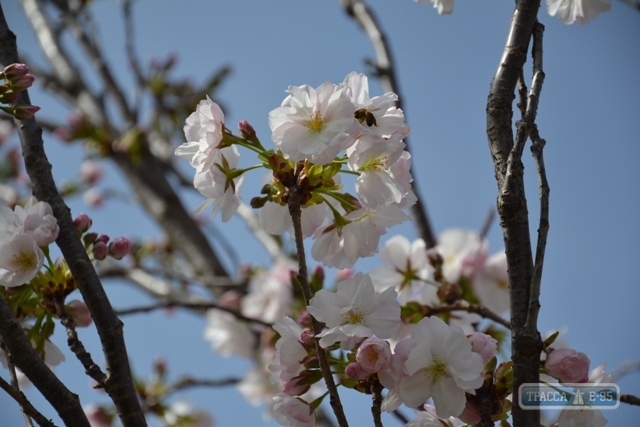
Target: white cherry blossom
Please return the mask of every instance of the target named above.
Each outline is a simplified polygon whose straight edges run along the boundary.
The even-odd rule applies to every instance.
[[[457,283],[461,277],[468,279],[472,279],[475,275],[483,266],[487,257],[487,242],[476,232],[472,230],[458,229],[446,229],[438,238],[438,242],[435,248],[441,255],[443,259],[443,274],[446,280],[453,283]]]
[[[204,332],[204,339],[211,341],[212,349],[218,354],[223,357],[236,356],[249,359],[252,357],[256,340],[254,334],[249,328],[246,323],[238,321],[232,314],[220,310],[210,309],[206,315],[208,324]]]
[[[454,0],[414,0],[420,3],[433,3],[433,7],[437,9],[440,15],[444,15],[451,14],[453,10],[454,4]]]
[[[611,0],[546,0],[547,10],[551,16],[556,16],[564,23],[569,25],[577,22],[584,25],[588,23],[602,13],[610,11],[611,7]]]
[[[217,150],[223,138],[224,128],[224,114],[218,105],[208,97],[204,100],[200,101],[195,111],[186,120],[184,131],[187,141],[178,147],[174,154],[189,161],[192,167],[196,168],[198,172],[211,167],[215,161]]]
[[[30,281],[39,273],[44,261],[44,254],[34,239],[27,235],[22,233],[11,235],[5,235],[1,237],[0,244],[0,285],[7,287],[13,287],[20,286]]]
[[[315,414],[313,409],[307,404],[298,399],[282,393],[281,393],[273,397],[274,404],[273,407],[273,413],[277,422],[284,426],[299,427],[313,427],[315,424]]]
[[[420,320],[413,332],[413,338],[419,342],[411,351],[404,365],[404,372],[408,375],[401,379],[398,391],[401,398],[407,406],[416,407],[423,404],[427,399],[432,398],[439,417],[443,418],[460,415],[465,407],[465,392],[475,394],[475,389],[481,386],[483,382],[482,374],[484,365],[480,355],[472,352],[472,348],[463,331],[458,326],[449,326],[437,317],[433,316]]]
[[[393,336],[400,324],[400,307],[396,300],[397,294],[394,289],[390,288],[380,294],[376,295],[374,287],[368,274],[357,273],[353,278],[337,283],[337,292],[333,293],[322,289],[309,301],[308,312],[318,320],[326,324],[328,330],[319,334],[321,347],[326,348],[336,342],[343,342],[353,338],[365,338],[375,336],[385,339]]]
[[[355,107],[350,100],[346,88],[337,86],[327,81],[315,89],[307,85],[299,86],[289,86],[288,94],[281,106],[269,112],[269,124],[272,131],[272,139],[274,143],[282,152],[285,158],[295,161],[307,159],[316,164],[325,164],[331,162],[339,152],[344,150],[354,143],[358,132],[358,123],[354,116]]]

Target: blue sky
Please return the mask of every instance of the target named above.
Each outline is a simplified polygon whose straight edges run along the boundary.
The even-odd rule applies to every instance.
[[[537,121],[542,138],[546,138],[545,159],[551,191],[549,239],[543,277],[539,328],[542,333],[565,326],[568,345],[589,355],[593,367],[606,361],[609,370],[640,357],[640,340],[634,326],[640,324],[637,258],[640,238],[640,132],[638,127],[640,86],[640,14],[616,0],[612,10],[585,26],[567,26],[541,9],[539,20],[545,25],[544,54],[545,81]],[[432,7],[407,0],[370,1],[388,35],[393,49],[408,123],[412,128],[413,171],[437,233],[449,227],[479,228],[498,194],[485,132],[485,109],[490,81],[498,65],[513,8],[512,2],[482,1],[458,1],[452,16],[439,16]],[[220,93],[228,124],[247,118],[263,141],[269,141],[268,112],[280,105],[288,85],[340,83],[350,71],[367,72],[362,59],[374,57],[368,39],[342,11],[336,1],[315,2],[294,0],[186,2],[139,0],[134,7],[138,51],[143,62],[175,52],[179,61],[175,74],[200,82],[221,65],[230,64],[234,71]],[[153,356],[164,355],[173,375],[188,374],[206,377],[241,375],[248,366],[242,361],[217,358],[202,339],[203,319],[180,312],[170,316],[163,313],[125,318],[125,332],[135,372],[147,375]],[[157,227],[134,208],[116,200],[104,210],[90,210],[78,200],[70,202],[74,215],[84,210],[93,216],[95,230],[115,236],[157,235]],[[218,426],[262,424],[261,409],[254,409],[234,390],[199,390],[187,396],[196,406],[212,411]],[[132,87],[124,55],[122,23],[116,1],[102,0],[92,4],[104,49],[124,87]],[[58,180],[71,178],[84,153],[47,136],[44,143]],[[19,49],[29,59],[41,64],[39,50],[16,1],[2,4],[10,26],[17,35]],[[107,399],[91,389],[79,363],[66,351],[68,361],[55,370],[86,403]],[[223,227],[218,220],[215,224],[229,238],[243,242],[242,262],[268,263],[267,254],[254,242],[241,221],[235,219]],[[122,308],[148,301],[144,295],[125,284],[111,281],[104,283],[115,307]],[[526,188],[534,240],[538,209],[535,171],[527,148],[524,155]],[[63,121],[68,111],[37,89],[31,91],[32,104],[42,106],[41,116]],[[368,412],[369,397],[344,391],[348,417],[358,423],[360,414]],[[622,405],[619,410],[605,412],[611,426],[623,426],[640,417],[640,409]],[[19,411],[5,395],[0,393],[0,409],[9,415],[8,425],[21,425]],[[639,372],[620,380],[621,392],[640,395]],[[503,249],[502,233],[495,223],[488,236],[492,252]],[[242,195],[246,201],[255,195],[261,175],[251,175]],[[94,354],[99,354],[99,344],[91,331],[81,331],[81,337]],[[124,184],[111,167],[104,186],[124,190]],[[359,262],[357,268],[366,272],[379,262],[377,256]],[[394,228],[387,238],[397,232],[415,238],[411,224]],[[28,396],[49,415],[53,413],[32,389]],[[202,200],[190,193],[184,199],[193,210]],[[371,95],[382,94],[379,85],[371,78]],[[64,348],[64,337],[57,333],[53,341]],[[399,425],[392,418],[385,425]],[[530,59],[525,68],[530,76]]]

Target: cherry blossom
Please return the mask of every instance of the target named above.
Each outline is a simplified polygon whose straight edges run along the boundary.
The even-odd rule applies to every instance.
[[[438,303],[437,287],[426,282],[433,280],[433,268],[428,262],[426,255],[426,245],[423,239],[418,239],[411,243],[407,238],[401,235],[395,235],[387,241],[380,251],[380,259],[384,262],[382,266],[374,268],[369,274],[378,293],[389,287],[394,287],[400,296],[400,303],[405,304],[411,301],[416,301],[422,304],[429,305]]]
[[[384,340],[376,337],[372,337],[366,339],[359,347],[356,354],[356,360],[363,370],[370,373],[375,373],[388,367],[391,362],[391,352],[388,343]]]
[[[228,357],[233,355],[249,359],[252,357],[255,344],[255,339],[254,334],[245,323],[238,321],[232,314],[218,310],[213,309],[208,311],[206,315],[208,324],[204,332],[204,338],[210,341],[214,351],[221,356]]]
[[[456,326],[449,326],[437,317],[430,317],[420,320],[413,332],[413,337],[419,342],[411,351],[404,365],[404,371],[408,375],[400,380],[399,395],[408,407],[416,407],[422,404],[432,397],[439,417],[459,416],[465,407],[465,392],[475,394],[475,389],[481,386],[483,382],[482,372],[484,367],[481,356],[472,352],[471,345],[462,330]]]
[[[487,242],[476,232],[472,230],[456,229],[447,229],[438,237],[438,242],[435,248],[441,255],[444,261],[442,269],[443,274],[446,280],[453,283],[457,283],[461,277],[472,279],[475,275],[483,266],[487,258]]]
[[[434,8],[437,9],[439,14],[442,15],[451,14],[453,10],[454,4],[454,0],[414,0],[420,3],[428,3],[430,2],[434,4]]]
[[[492,337],[486,334],[479,332],[474,332],[466,336],[471,344],[473,352],[479,354],[482,358],[484,365],[492,358],[496,355],[497,347],[498,342]]]
[[[243,299],[241,303],[241,313],[248,317],[261,319],[266,322],[273,323],[283,318],[289,309],[290,304],[292,300],[292,292],[289,272],[295,269],[292,263],[285,260],[281,260],[276,262],[272,268],[268,271],[260,272],[252,276],[249,283],[249,292]],[[287,274],[277,274],[278,270],[285,270]]]
[[[329,329],[319,334],[321,347],[326,348],[336,342],[340,342],[348,346],[353,342],[352,338],[366,338],[374,335],[383,339],[391,337],[400,326],[400,307],[396,300],[397,294],[394,289],[390,288],[380,294],[376,295],[374,287],[368,274],[358,273],[352,278],[338,283],[336,294],[322,289],[309,301],[308,312],[319,321],[324,322]]]
[[[364,119],[358,121],[360,124],[360,136],[370,134],[387,137],[399,130],[408,133],[409,129],[405,122],[403,112],[396,108],[395,104],[399,97],[394,92],[388,92],[381,96],[377,96],[373,98],[369,98],[369,91],[368,78],[363,74],[354,71],[347,75],[342,85],[346,86],[349,90],[349,96],[357,111],[364,110],[373,116],[373,121]]]
[[[307,159],[316,164],[325,164],[331,162],[340,151],[344,150],[354,143],[358,133],[358,123],[354,116],[355,108],[349,97],[346,87],[339,87],[327,81],[315,89],[307,85],[299,86],[288,86],[288,95],[279,107],[269,112],[269,124],[272,131],[272,139],[274,143],[282,152],[285,158],[295,161]]]
[[[196,168],[198,172],[211,167],[216,161],[217,150],[221,144],[224,134],[224,114],[218,105],[207,96],[206,100],[201,100],[193,113],[186,120],[186,124],[184,127],[184,131],[187,141],[178,147],[174,154],[189,161],[192,167]]]
[[[510,306],[506,253],[502,251],[490,256],[486,261],[484,265],[476,275],[473,280],[473,284],[474,290],[482,305],[494,312],[499,314],[509,312]]]
[[[0,285],[7,287],[13,287],[22,285],[29,282],[39,273],[44,261],[44,255],[34,239],[27,235],[19,232],[18,234],[2,236],[0,242]]]
[[[237,178],[229,179],[223,169],[232,170],[236,168],[240,157],[236,146],[232,146],[217,150],[212,166],[197,172],[194,178],[194,187],[203,195],[208,198],[196,209],[196,213],[200,213],[209,206],[213,205],[212,218],[216,216],[219,211],[222,211],[222,221],[227,222],[237,210],[240,204],[241,200],[238,194],[244,178],[243,175]]]
[[[602,13],[610,11],[611,7],[611,0],[546,0],[547,10],[551,16],[556,16],[564,23],[569,25],[577,22],[584,25],[588,23]]]
[[[452,417],[446,420],[439,418],[436,413],[434,406],[426,404],[424,406],[425,411],[417,411],[415,417],[405,425],[408,427],[441,427],[445,426],[450,427],[457,427],[462,425],[461,421]]]
[[[314,410],[306,403],[297,398],[282,393],[277,395],[273,399],[274,403],[273,412],[277,422],[284,426],[299,427],[313,427],[315,424],[315,417]]]
[[[590,360],[585,354],[569,348],[564,348],[551,351],[547,356],[545,363],[545,367],[547,374],[563,382],[570,383],[580,383],[588,381]]]
[[[287,231],[293,235],[293,223],[287,206],[269,201],[259,210],[259,222],[262,228],[268,233],[274,235],[280,235]],[[323,204],[304,207],[301,211],[302,232],[304,237],[311,237],[316,231],[324,222],[327,216],[327,207]]]
[[[386,233],[387,229],[410,218],[396,205],[391,205],[374,210],[363,208],[348,214],[344,218],[351,222],[340,228],[335,223],[326,227],[320,228],[316,231],[314,243],[311,250],[311,254],[313,258],[328,267],[343,268],[351,268],[359,258],[369,257],[378,251],[379,238]]]
[[[301,362],[307,357],[308,352],[302,343],[302,337],[303,329],[294,321],[288,317],[284,317],[281,321],[277,322],[273,327],[281,336],[276,343],[276,354],[273,360],[268,367],[272,374],[272,380],[282,386],[298,375],[305,369]]]

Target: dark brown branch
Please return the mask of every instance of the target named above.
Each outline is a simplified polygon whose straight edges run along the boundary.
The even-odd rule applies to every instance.
[[[636,0],[621,0],[633,9],[639,12],[640,12],[640,2]]]
[[[508,267],[511,313],[514,402],[518,400],[518,389],[522,383],[536,383],[539,379],[539,364],[541,348],[541,339],[535,323],[527,323],[531,298],[531,285],[534,272],[529,227],[528,211],[524,187],[524,169],[521,159],[523,148],[534,124],[539,92],[533,86],[542,84],[542,72],[534,72],[534,80],[524,116],[517,124],[517,134],[514,140],[512,128],[514,93],[526,59],[529,43],[537,23],[537,15],[541,0],[518,0],[511,22],[504,50],[490,88],[487,104],[487,134],[499,192],[497,206],[503,230]],[[539,411],[526,411],[514,404],[512,411],[513,425],[520,427],[537,427],[541,424]]]
[[[409,421],[409,419],[396,409],[392,413],[393,416],[397,419],[404,425],[406,425]]]
[[[373,12],[362,0],[341,0],[341,4],[347,14],[365,31],[373,46],[377,61],[374,65],[376,72],[384,91],[396,93],[399,99],[396,103],[397,108],[404,110],[406,120],[406,112],[403,107],[399,84],[397,80],[394,62],[391,49],[387,41],[387,37]],[[411,186],[417,198],[416,204],[411,208],[415,225],[419,235],[425,242],[428,248],[435,247],[436,239],[428,216],[426,207],[421,198],[415,178]],[[406,150],[411,153],[409,140],[405,137]]]
[[[127,55],[129,64],[134,74],[136,85],[136,108],[132,111],[135,115],[138,109],[140,101],[139,98],[144,90],[146,83],[138,57],[135,51],[133,18],[132,7],[133,1],[129,0],[122,1],[122,10],[125,32],[125,48]]]
[[[374,422],[374,427],[383,427],[381,416],[381,406],[383,398],[382,393],[383,387],[377,379],[370,382],[370,389],[372,397],[372,405],[371,410]]]
[[[207,302],[186,302],[170,300],[165,300],[149,305],[120,310],[115,311],[120,316],[130,315],[133,314],[146,313],[160,309],[166,308],[179,307],[200,310],[205,310],[214,309],[226,312],[234,316],[236,319],[250,323],[254,323],[271,328],[271,323],[258,319],[247,317],[237,311],[227,307],[221,306],[215,303]]]
[[[91,377],[102,388],[104,388],[107,376],[93,360],[90,354],[86,350],[79,338],[75,329],[75,322],[67,313],[63,302],[56,302],[55,304],[58,316],[67,333],[67,343],[69,347],[81,363],[85,369],[85,373]]]
[[[630,404],[628,405],[640,406],[640,398],[636,396],[628,394],[624,394],[620,395],[620,402],[623,403]]]
[[[4,390],[8,394],[19,404],[23,412],[28,416],[34,419],[41,427],[57,427],[52,422],[45,417],[35,408],[21,391],[12,386],[0,377],[0,388]]]
[[[8,370],[10,374],[11,384],[10,384],[16,391],[20,391],[18,379],[15,366],[13,362],[13,357],[4,343],[0,337],[0,348],[4,352],[8,367]],[[26,413],[25,408],[20,407],[24,420],[28,427],[33,427],[33,423],[30,416]]]
[[[483,306],[474,304],[470,304],[465,301],[461,301],[447,306],[435,307],[436,308],[429,307],[428,315],[432,315],[440,313],[449,313],[453,311],[464,311],[477,314],[484,318],[492,320],[508,329],[511,329],[511,324],[505,319]]]
[[[68,264],[73,276],[94,320],[103,348],[110,373],[105,384],[105,389],[114,402],[124,426],[147,426],[133,386],[127,353],[122,331],[122,324],[115,314],[84,247],[77,234],[68,208],[59,193],[51,172],[51,166],[44,151],[41,128],[37,126],[35,118],[24,121],[15,120],[21,142],[26,170],[32,182],[33,192],[38,200],[47,202],[51,207],[60,227],[60,232],[56,242]],[[0,18],[0,38],[2,42],[0,49],[0,62],[5,65],[18,61],[17,49],[14,34],[9,30],[3,14]],[[20,92],[19,102],[23,104],[31,104],[27,90]],[[20,367],[27,376],[33,381],[29,373]]]
[[[20,369],[54,408],[67,427],[90,427],[77,395],[68,390],[66,386],[57,378],[34,349],[31,342],[27,337],[21,325],[4,302],[0,299],[0,335],[8,351],[7,358],[11,357],[16,366]],[[0,8],[0,29],[4,20],[4,16]],[[0,45],[4,42],[5,38],[0,36]],[[0,47],[0,52],[4,51]]]
[[[479,234],[482,239],[485,239],[494,221],[495,217],[495,210],[492,206],[488,211],[481,229]]]
[[[308,276],[301,221],[301,200],[304,194],[304,190],[296,185],[288,189],[288,206],[289,212],[292,218],[296,246],[299,264],[299,269],[297,277],[300,284],[305,303],[308,307],[309,302],[312,297],[311,289],[308,280]],[[348,427],[348,423],[343,408],[331,369],[328,363],[327,356],[325,349],[320,346],[319,338],[315,338],[315,342],[319,363],[330,397],[330,403],[337,420],[340,427]],[[316,336],[320,333],[322,328],[319,322],[311,315],[312,330]]]

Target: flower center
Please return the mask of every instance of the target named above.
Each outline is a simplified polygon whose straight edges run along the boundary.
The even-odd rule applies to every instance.
[[[448,379],[449,375],[446,371],[447,365],[443,362],[441,360],[438,356],[434,356],[432,363],[426,368],[425,374],[428,379],[434,384],[439,378],[444,377]]]
[[[322,130],[324,122],[323,121],[320,111],[316,111],[313,117],[307,122],[306,126],[309,130],[310,133],[320,133]]]
[[[362,312],[358,309],[357,308],[353,308],[347,312],[342,314],[342,317],[345,319],[346,323],[353,324],[358,324],[363,322],[364,316]]]
[[[16,267],[16,270],[22,271],[26,271],[31,269],[36,266],[36,256],[32,253],[20,251],[19,253],[13,254],[12,259],[12,265]]]
[[[384,170],[388,162],[388,155],[387,157],[386,155],[378,158],[373,158],[369,160],[366,164],[359,169],[359,170],[363,171],[367,170],[382,171]]]

